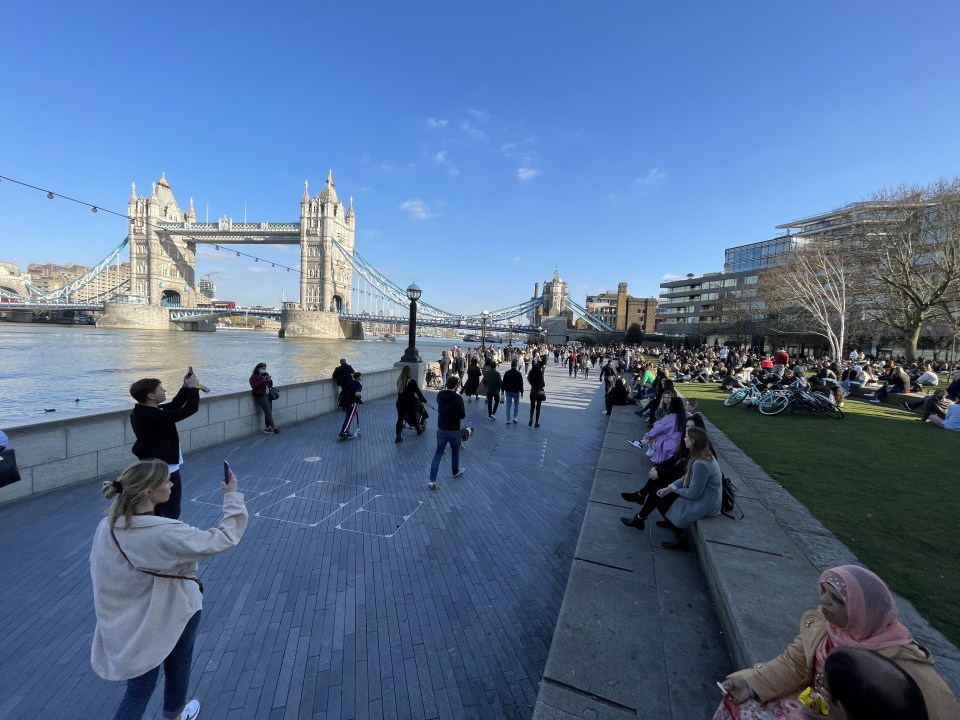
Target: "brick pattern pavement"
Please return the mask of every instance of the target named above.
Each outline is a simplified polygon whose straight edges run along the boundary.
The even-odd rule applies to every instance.
[[[460,456],[467,475],[452,480],[448,455],[443,460],[437,493],[425,488],[434,447],[435,416],[423,437],[405,429],[403,443],[394,444],[395,409],[392,400],[373,401],[361,407],[362,439],[336,444],[341,417],[336,413],[285,429],[279,436],[260,435],[190,454],[184,466],[184,521],[203,527],[219,520],[221,460],[228,459],[237,472],[252,517],[240,547],[200,564],[205,586],[204,613],[196,645],[192,683],[204,720],[254,718],[530,718],[571,564],[606,423],[598,381],[568,378],[565,370],[549,365],[540,430],[526,427],[529,405],[522,401],[518,425],[505,425],[502,404],[496,422],[487,421],[485,405],[467,404],[468,420],[477,431]],[[99,494],[100,479],[0,507],[0,630],[0,718],[109,718],[122,695],[122,684],[102,681],[89,668],[89,648],[94,622],[88,565],[90,540],[105,502]],[[145,717],[159,718],[160,687]]]

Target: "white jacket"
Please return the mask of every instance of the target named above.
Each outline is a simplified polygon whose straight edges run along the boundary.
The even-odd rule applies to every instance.
[[[198,560],[229,549],[238,543],[247,525],[248,515],[241,492],[224,493],[224,516],[217,528],[201,530],[176,520],[149,515],[132,517],[129,528],[124,528],[124,518],[119,518],[114,529],[117,540],[130,562],[124,559],[111,536],[108,517],[102,520],[95,533],[90,558],[92,583],[97,621],[91,651],[91,666],[97,674],[107,680],[125,680],[136,677],[160,665],[173,649],[188,621],[202,606],[202,597],[197,583],[190,580],[157,577],[130,566],[163,574],[196,577]]]

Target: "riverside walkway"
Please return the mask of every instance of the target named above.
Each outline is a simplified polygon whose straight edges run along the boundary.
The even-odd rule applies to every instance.
[[[333,441],[342,418],[337,412],[283,429],[282,435],[259,435],[190,453],[184,466],[183,521],[206,528],[219,520],[221,462],[228,459],[238,474],[250,514],[250,525],[239,547],[200,564],[206,591],[191,680],[192,694],[201,700],[201,719],[472,718],[531,718],[542,682],[569,694],[578,690],[562,679],[543,676],[607,427],[599,382],[569,378],[565,369],[548,365],[541,429],[527,427],[528,402],[521,402],[519,424],[506,426],[502,405],[496,422],[487,421],[485,405],[467,404],[467,421],[477,432],[460,454],[465,476],[450,478],[449,450],[441,466],[438,492],[426,488],[434,444],[435,416],[423,437],[404,430],[404,443],[394,444],[395,409],[392,398],[368,402],[361,408],[362,438],[344,444]],[[111,716],[123,692],[122,684],[103,681],[90,670],[89,653],[94,621],[88,562],[91,537],[104,507],[99,479],[0,506],[0,718],[90,720]],[[651,642],[613,668],[590,668],[618,683],[637,681],[658,689],[656,705],[639,709],[638,717],[707,718],[718,700],[714,683],[732,668],[696,555],[668,551],[646,541],[624,552],[649,554],[643,605],[630,596],[596,598],[584,587],[585,603],[610,603],[635,613],[638,626]],[[641,536],[621,527],[616,517],[623,509],[611,506],[609,552]],[[160,718],[160,686],[145,717]]]

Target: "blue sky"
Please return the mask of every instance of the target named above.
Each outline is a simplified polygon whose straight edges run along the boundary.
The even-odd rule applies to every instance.
[[[773,237],[775,225],[861,199],[881,188],[957,175],[960,159],[959,3],[951,2],[569,2],[562,0],[248,3],[66,3],[16,3],[5,10],[0,33],[0,174],[124,212],[132,180],[142,195],[163,171],[183,208],[193,196],[199,217],[243,219],[278,221],[297,220],[304,179],[318,192],[331,168],[340,199],[355,198],[358,250],[400,286],[416,281],[430,304],[466,314],[520,303],[557,268],[576,301],[627,281],[631,295],[656,295],[663,278],[722,269],[723,248]],[[125,237],[125,221],[3,182],[0,186],[0,260],[96,263]],[[219,297],[273,306],[298,294],[296,276],[208,249],[201,251],[197,274],[215,271]],[[294,247],[263,249],[262,257],[296,265]]]

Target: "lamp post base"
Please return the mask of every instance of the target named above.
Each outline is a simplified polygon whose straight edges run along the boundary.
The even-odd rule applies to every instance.
[[[401,363],[421,363],[423,362],[417,351],[416,347],[408,347],[400,360]]]

